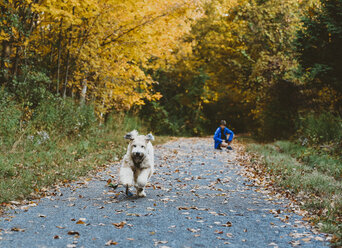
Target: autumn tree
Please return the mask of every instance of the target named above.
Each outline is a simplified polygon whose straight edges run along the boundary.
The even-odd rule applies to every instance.
[[[147,66],[152,66],[151,59],[157,64],[170,54],[170,51],[180,37],[189,30],[189,19],[196,13],[197,2],[189,0],[167,1],[122,1],[118,0],[104,1],[87,0],[83,1],[54,1],[50,0],[34,1],[17,1],[7,0],[1,3],[1,14],[0,37],[2,55],[1,60],[2,69],[1,76],[2,83],[11,88],[15,88],[17,96],[24,88],[32,94],[32,89],[43,89],[64,97],[69,96],[85,101],[93,102],[100,117],[112,109],[122,110],[130,108],[133,104],[143,104],[143,100],[159,99],[160,95],[152,89],[153,79],[144,72]],[[31,101],[40,98],[36,95],[31,97]],[[19,84],[21,87],[12,87]]]
[[[271,137],[282,136],[294,128],[294,121],[296,117],[298,101],[294,103],[293,107],[288,108],[287,99],[279,98],[284,90],[288,90],[289,97],[298,90],[291,73],[297,66],[294,56],[294,48],[293,43],[299,23],[300,6],[297,1],[250,1],[214,1],[206,2],[204,6],[205,12],[191,27],[191,34],[184,38],[192,47],[191,59],[185,60],[190,66],[173,67],[179,71],[176,75],[169,78],[175,82],[171,85],[183,84],[188,81],[189,76],[184,76],[192,70],[193,82],[200,68],[207,77],[201,89],[205,89],[206,101],[202,102],[201,109],[207,121],[202,121],[207,128],[213,129],[219,119],[228,118],[231,125],[237,127],[241,132],[253,128],[258,134],[267,133],[270,129],[278,130],[278,133],[271,133]],[[187,73],[181,71],[182,67]],[[175,91],[174,87],[169,91]],[[285,131],[279,133],[280,129]],[[162,93],[165,95],[165,88]]]
[[[314,108],[315,112],[320,112],[326,110],[337,112],[342,116],[342,63],[341,59],[342,55],[342,0],[322,0],[320,5],[311,7],[303,18],[303,28],[298,32],[297,47],[299,54],[298,58],[301,66],[301,71],[306,83],[306,95],[310,104],[307,108]]]

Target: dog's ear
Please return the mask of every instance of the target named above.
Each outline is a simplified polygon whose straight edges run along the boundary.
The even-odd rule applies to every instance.
[[[133,140],[137,137],[138,133],[136,130],[134,130],[128,133],[123,137],[126,139]]]
[[[154,141],[154,137],[150,132],[147,136],[146,134],[146,140],[149,141]]]

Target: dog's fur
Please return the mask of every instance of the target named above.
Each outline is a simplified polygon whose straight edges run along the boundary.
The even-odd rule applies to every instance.
[[[139,135],[137,131],[133,130],[132,132],[126,134],[124,138],[130,140],[126,153],[123,159],[119,174],[120,180],[120,184],[126,187],[126,193],[130,192],[129,191],[129,187],[133,186],[136,188],[138,196],[142,197],[146,196],[145,187],[149,179],[152,175],[154,171],[154,150],[151,141],[155,140],[152,134],[144,135]]]

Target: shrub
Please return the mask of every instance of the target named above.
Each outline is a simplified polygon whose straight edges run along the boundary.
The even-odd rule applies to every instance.
[[[17,78],[13,79],[9,88],[11,92],[15,95],[17,101],[24,105],[29,107],[34,108],[42,101],[52,94],[48,90],[51,80],[43,70],[28,65],[21,68],[22,74]]]
[[[303,138],[301,139],[307,139],[308,142],[312,144],[321,144],[331,142],[341,142],[342,136],[342,117],[336,116],[331,113],[327,112],[328,113],[323,113],[319,115],[310,114],[304,117],[300,118],[298,134]]]
[[[5,91],[4,90],[0,90],[0,147],[3,145],[9,145],[13,143],[16,137],[16,136],[20,129],[20,121],[22,114],[15,101],[12,100],[10,95]]]
[[[258,131],[255,133],[257,137],[263,140],[286,139],[293,135],[295,132],[295,121],[298,117],[298,109],[300,104],[301,98],[298,87],[294,83],[290,81],[284,80],[280,80],[268,89],[269,101],[265,104],[264,108],[260,117],[260,129],[254,129]]]
[[[84,105],[80,106],[71,99],[63,99],[55,97],[50,96],[47,100],[43,100],[38,106],[35,110],[33,120],[33,124],[34,128],[38,131],[44,130],[51,134],[52,133],[68,136],[78,134],[82,132],[89,131],[93,127],[96,120],[95,114],[92,105]]]
[[[141,109],[140,113],[140,117],[144,119],[147,122],[154,133],[160,135],[179,135],[181,131],[179,130],[181,129],[177,122],[172,122],[170,119],[169,113],[165,108],[163,105],[158,102],[149,102]]]

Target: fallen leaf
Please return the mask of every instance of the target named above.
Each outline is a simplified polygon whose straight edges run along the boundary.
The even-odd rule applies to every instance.
[[[320,241],[324,241],[324,238],[318,236],[314,238],[316,239],[314,240]]]
[[[80,235],[79,232],[75,231],[70,231],[69,230],[68,235]]]
[[[231,233],[226,233],[226,235],[228,238],[232,238],[233,236],[233,234]]]
[[[331,242],[334,243],[338,242],[340,239],[337,235],[334,234],[331,239]]]
[[[119,223],[112,223],[116,228],[121,229],[127,224],[125,223],[127,222],[123,221]]]
[[[78,224],[85,224],[85,222],[81,220],[79,220],[75,223]]]
[[[222,225],[222,226],[227,227],[231,227],[232,225],[232,224],[229,220],[227,223]]]
[[[105,245],[105,246],[116,245],[119,243],[112,240],[110,240],[106,242]]]
[[[311,240],[311,238],[309,237],[305,238],[303,238],[302,241],[306,242],[310,242]]]
[[[169,242],[167,241],[155,241],[154,244],[156,246],[159,244],[165,244]]]
[[[21,232],[25,232],[25,229],[20,228],[16,227],[14,227],[10,229],[12,230],[10,231]]]
[[[56,235],[55,234],[54,239],[60,239],[60,236]]]
[[[125,215],[130,216],[140,217],[141,215],[140,214],[132,213],[128,213]]]
[[[191,208],[189,207],[180,206],[179,208],[178,206],[178,210],[189,210]]]
[[[300,245],[300,241],[299,240],[297,241],[293,241],[295,240],[289,242],[293,247],[298,246]]]

